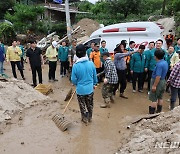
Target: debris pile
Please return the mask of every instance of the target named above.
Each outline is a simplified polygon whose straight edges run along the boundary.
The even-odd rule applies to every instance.
[[[162,113],[157,117],[153,119],[144,120],[146,119],[144,119],[137,124],[134,128],[130,129],[130,134],[128,137],[126,136],[122,144],[117,153],[152,153],[156,154],[165,153],[173,154],[174,153],[178,153],[180,146],[180,107],[176,107],[173,111],[165,112],[167,113]]]
[[[29,85],[25,83],[23,82],[25,81],[21,81],[14,79],[8,79],[6,80],[0,80],[0,122],[4,121],[5,120],[9,120],[11,119],[11,115],[17,112],[34,105],[38,104],[38,101],[43,101],[49,99],[47,96],[45,96],[39,92],[38,92],[35,90]]]
[[[100,28],[100,27],[99,23],[91,19],[85,18],[81,20],[73,27],[75,28],[79,26],[80,26],[80,31],[74,36],[78,38],[85,36],[89,36],[95,31]]]
[[[169,30],[172,30],[173,35],[175,35],[175,24],[174,17],[170,17],[172,18],[163,18],[158,20],[157,23],[161,24],[164,28],[164,31],[162,33],[164,36],[169,34]]]

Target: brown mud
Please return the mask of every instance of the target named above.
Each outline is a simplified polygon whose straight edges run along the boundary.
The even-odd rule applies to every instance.
[[[54,92],[48,95],[51,99],[39,102],[35,105],[15,114],[11,119],[0,124],[0,154],[13,154],[11,153],[19,154],[69,154],[109,154],[116,153],[121,144],[128,138],[129,130],[127,130],[127,125],[135,116],[147,113],[149,104],[147,92],[145,89],[143,93],[132,93],[132,87],[129,83],[125,94],[130,98],[127,100],[119,97],[118,92],[115,98],[115,104],[112,104],[112,108],[104,109],[100,108],[100,105],[103,101],[101,94],[101,84],[96,88],[94,98],[94,110],[92,123],[87,126],[81,122],[80,114],[76,96],[73,99],[65,115],[68,120],[72,122],[71,127],[67,131],[63,132],[56,126],[52,120],[53,116],[58,113],[61,113],[65,106],[64,98],[71,87],[75,88],[69,82],[67,77],[60,78],[59,71],[59,64],[56,73],[57,79],[60,81],[52,83]],[[43,82],[48,84],[48,66],[46,65],[43,71]],[[26,83],[31,83],[31,73],[26,65],[25,70]],[[6,72],[9,76],[13,76],[9,65],[5,64]],[[169,110],[168,108],[169,104],[167,101],[164,101],[164,106],[163,111],[165,112]],[[164,100],[168,99],[170,95],[166,94]],[[17,70],[19,78],[20,79],[19,73]]]

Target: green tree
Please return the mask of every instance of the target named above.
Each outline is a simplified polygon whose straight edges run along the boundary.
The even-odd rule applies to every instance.
[[[109,13],[109,2],[105,1],[101,1],[97,2],[94,6],[93,5],[91,11],[95,14],[103,13],[107,14],[105,13]]]
[[[34,32],[36,32],[36,27],[38,22],[41,22],[37,19],[44,13],[44,8],[39,6],[35,6],[19,4],[17,4],[13,7],[14,13],[14,14],[7,13],[5,16],[6,19],[12,22],[14,27],[16,31],[20,33],[25,32],[28,30],[30,30]]]
[[[90,12],[92,8],[94,5],[88,1],[85,0],[85,1],[75,3],[75,5],[78,9],[80,11],[86,12]]]
[[[109,4],[109,11],[110,9],[113,14],[120,13],[124,14],[124,18],[125,18],[130,14],[139,14],[140,10],[140,6],[142,2],[142,0],[112,0]]]
[[[15,32],[13,26],[7,23],[1,23],[0,26],[0,37],[3,41],[4,43],[8,43],[12,42],[12,39],[15,38]]]
[[[14,1],[12,0],[0,0],[0,19],[4,19],[4,14],[5,16],[6,11],[14,6]]]

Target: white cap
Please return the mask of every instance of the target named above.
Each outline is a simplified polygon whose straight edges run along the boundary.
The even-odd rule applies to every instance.
[[[55,40],[54,42],[53,40],[52,45],[54,48],[57,47],[58,44]]]

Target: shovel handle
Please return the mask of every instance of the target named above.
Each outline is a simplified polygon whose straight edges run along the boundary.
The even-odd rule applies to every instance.
[[[69,105],[76,91],[75,90],[72,94],[72,95],[65,108],[66,109],[64,109],[62,114],[64,115],[65,111],[66,113],[67,108]]]

